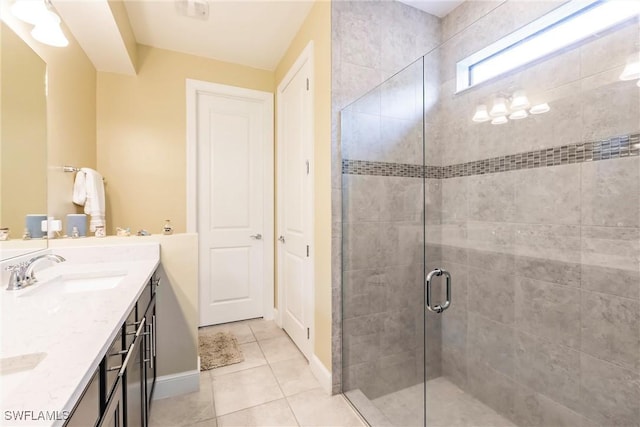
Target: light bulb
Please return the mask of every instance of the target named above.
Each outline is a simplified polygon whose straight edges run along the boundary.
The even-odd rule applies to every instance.
[[[496,125],[504,124],[508,122],[508,120],[506,116],[498,116],[491,121],[491,124]]]
[[[636,79],[640,78],[640,59],[638,54],[634,54],[629,57],[625,66],[619,78],[624,81]]]
[[[34,39],[44,44],[56,47],[66,47],[69,43],[61,29],[60,24],[60,18],[55,13],[48,11],[48,18],[39,22],[32,30],[31,33]]]
[[[510,109],[513,111],[523,110],[529,107],[530,104],[528,99],[524,90],[519,90],[514,93],[510,107]]]
[[[550,111],[550,107],[547,103],[543,103],[533,106],[529,111],[529,113],[534,114],[542,114],[547,112]]]
[[[514,120],[524,119],[524,118],[528,117],[528,114],[526,110],[518,110],[508,116],[509,119]]]
[[[490,114],[491,117],[506,116],[508,114],[508,110],[507,110],[505,98],[501,97],[497,97],[494,101],[492,108],[489,114]]]
[[[46,15],[49,12],[43,0],[17,0],[11,7],[11,13],[17,18],[32,25],[36,25],[40,22],[48,19]]]
[[[478,105],[476,109],[476,111],[472,119],[475,122],[483,122],[487,121],[491,119],[487,111],[487,109],[486,105]]]

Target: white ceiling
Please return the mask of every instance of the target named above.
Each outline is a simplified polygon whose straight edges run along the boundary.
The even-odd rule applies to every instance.
[[[203,20],[179,15],[174,0],[126,0],[125,4],[133,32],[138,43],[244,65],[267,70],[274,70],[312,7],[314,1],[308,0],[283,1],[265,0],[209,0],[209,20]]]
[[[452,11],[454,9],[464,2],[464,0],[397,0],[403,3],[424,11],[428,13],[442,18]]]

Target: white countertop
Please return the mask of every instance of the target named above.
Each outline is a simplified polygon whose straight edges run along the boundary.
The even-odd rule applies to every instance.
[[[64,424],[62,419],[55,420],[37,419],[53,414],[53,418],[63,418],[63,411],[71,411],[130,311],[159,263],[158,257],[136,261],[85,263],[71,260],[40,271],[37,276],[39,283],[19,291],[0,290],[0,359],[39,353],[44,353],[43,359],[32,369],[8,376],[0,375],[0,426],[56,426]],[[104,272],[123,275],[122,279],[115,288],[76,292],[63,292],[56,276],[90,272]],[[21,421],[15,420],[19,416],[28,418]]]

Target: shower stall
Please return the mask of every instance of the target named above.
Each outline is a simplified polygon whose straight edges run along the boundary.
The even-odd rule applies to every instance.
[[[640,426],[640,76],[622,79],[630,58],[638,58],[640,32],[637,18],[630,19],[557,52],[465,90],[457,90],[457,62],[493,41],[477,35],[499,23],[498,12],[490,12],[341,111],[340,133],[342,181],[342,391],[371,426]]]

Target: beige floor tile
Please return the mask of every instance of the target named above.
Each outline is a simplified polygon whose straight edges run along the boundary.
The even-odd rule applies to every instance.
[[[285,360],[271,363],[272,370],[285,396],[293,395],[305,391],[321,387],[319,383],[311,371],[308,363],[305,359],[296,357],[295,359]]]
[[[237,339],[239,344],[257,341],[252,331],[247,322],[232,322],[234,323],[229,323],[212,326],[204,327],[199,329],[199,334],[214,334],[220,332],[227,332],[233,334]]]
[[[189,425],[188,427],[218,427],[217,419],[213,417],[213,419],[203,421]]]
[[[315,389],[287,397],[287,399],[297,419],[301,426],[345,427],[359,427],[365,425],[341,395],[330,396],[320,389]]]
[[[268,321],[261,319],[252,319],[254,320],[247,321],[255,337],[259,341],[280,337],[285,336],[285,332],[273,321]]]
[[[215,408],[219,416],[228,414],[237,411],[261,404],[282,398],[283,395],[273,374],[269,366],[262,366],[254,368],[248,369],[225,375],[213,377],[213,384]]]
[[[213,369],[209,371],[212,377],[215,377],[246,369],[262,366],[268,364],[257,342],[252,342],[239,345],[239,347],[244,357],[244,362]]]
[[[299,426],[286,400],[278,400],[219,417],[218,420],[218,426],[222,427],[243,426],[247,427],[274,426]]]
[[[186,426],[215,418],[215,414],[211,382],[209,374],[200,374],[200,391],[170,398],[153,401],[149,423],[150,427],[173,427]]]
[[[299,359],[306,360],[302,354],[288,336],[285,335],[280,337],[259,341],[259,344],[265,357],[270,364],[273,363],[285,360],[294,359]]]

